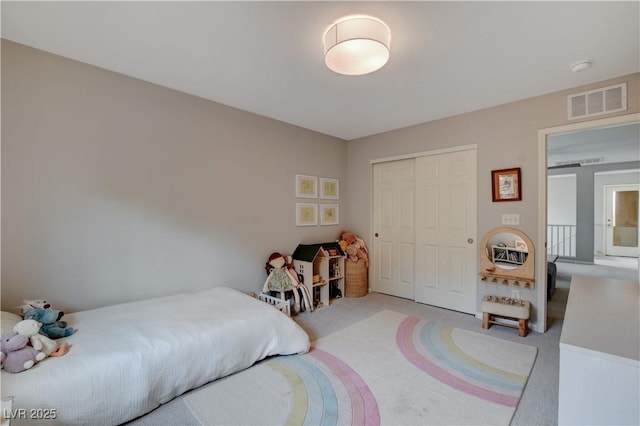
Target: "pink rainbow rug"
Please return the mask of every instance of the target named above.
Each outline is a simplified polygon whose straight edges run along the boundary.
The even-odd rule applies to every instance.
[[[329,336],[316,341],[308,354],[271,358],[241,372],[215,382],[203,389],[185,397],[185,403],[200,422],[207,425],[438,425],[465,424],[508,425],[512,418],[535,360],[537,348],[503,340],[449,326],[442,323],[385,310]]]

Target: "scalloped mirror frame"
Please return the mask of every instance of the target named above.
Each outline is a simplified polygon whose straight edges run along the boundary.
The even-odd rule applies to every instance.
[[[480,264],[481,270],[480,274],[486,282],[533,289],[535,280],[535,248],[530,238],[524,233],[518,229],[507,227],[500,227],[492,230],[485,235],[480,245]],[[519,267],[512,269],[507,269],[501,268],[493,263],[488,254],[487,244],[492,238],[501,233],[512,234],[521,239],[527,244],[528,252],[526,261]]]

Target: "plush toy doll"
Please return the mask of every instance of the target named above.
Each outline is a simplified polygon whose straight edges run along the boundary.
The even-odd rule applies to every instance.
[[[38,351],[44,352],[46,356],[50,356],[54,357],[61,356],[67,353],[70,345],[66,342],[64,342],[60,345],[55,341],[39,333],[42,324],[32,319],[26,319],[16,324],[13,329],[14,332],[20,335],[28,338],[33,348]]]
[[[30,309],[35,308],[49,309],[51,308],[51,304],[47,301],[43,299],[23,299],[23,304],[20,308],[21,310],[21,314],[24,315],[24,312]]]
[[[10,373],[17,373],[33,367],[39,361],[45,358],[46,354],[38,351],[27,345],[30,339],[11,331],[4,334],[0,337],[0,349],[1,353],[0,357],[4,370]]]
[[[341,234],[341,240],[345,242],[347,246],[351,244],[356,241],[356,235],[350,232],[344,231]]]
[[[339,243],[344,252],[347,254],[347,258],[352,261],[355,262],[362,260],[364,261],[366,266],[368,266],[368,251],[365,244],[363,240],[356,235],[350,232],[343,231],[341,234],[341,239]]]
[[[351,244],[354,246],[358,249],[357,255],[358,259],[363,259],[361,260],[365,261],[365,265],[368,266],[368,251],[364,242],[361,238],[357,237],[356,236],[356,240]]]
[[[297,275],[293,269],[287,264],[287,256],[280,253],[272,253],[267,262],[265,268],[267,271],[268,275],[263,286],[263,292],[274,291],[280,292],[282,301],[287,301],[283,293],[292,289],[294,297],[294,312],[300,312],[300,301],[298,291],[302,292],[304,304],[312,309],[312,305],[309,303],[310,299],[306,287],[299,282]]]
[[[358,262],[358,249],[356,246],[352,245],[348,245],[345,250],[348,259],[354,262]]]
[[[25,311],[23,315],[25,319],[32,319],[42,324],[40,331],[41,334],[51,339],[56,339],[71,336],[74,332],[74,327],[67,327],[67,322],[59,320],[64,314],[64,312],[51,309],[36,308],[32,308]]]
[[[280,292],[282,300],[285,300],[284,292],[289,291],[294,289],[294,284],[298,279],[290,273],[286,263],[286,257],[280,253],[272,253],[269,258],[265,266],[268,273],[268,275],[263,286],[263,292],[274,291]],[[294,307],[293,305],[294,312],[300,312],[300,304],[298,294],[294,290]]]

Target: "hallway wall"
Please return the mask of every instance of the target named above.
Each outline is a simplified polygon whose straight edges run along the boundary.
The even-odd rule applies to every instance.
[[[597,243],[602,245],[602,221],[599,214],[597,216],[600,224],[596,227],[596,209],[603,204],[601,197],[596,203],[596,193],[598,189],[595,184],[595,175],[605,172],[629,170],[636,170],[640,169],[640,162],[626,162],[624,163],[618,163],[558,169],[553,169],[548,171],[549,176],[568,174],[575,173],[576,177],[577,214],[576,221],[576,262],[592,264],[594,261],[594,256],[596,244],[596,229],[600,235]]]

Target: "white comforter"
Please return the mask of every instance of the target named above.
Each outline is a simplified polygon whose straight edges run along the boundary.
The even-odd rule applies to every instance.
[[[48,422],[36,417],[56,417],[47,421],[54,424],[119,424],[144,414],[185,392],[215,379],[237,372],[270,355],[303,353],[309,350],[309,338],[305,331],[292,320],[269,305],[230,288],[215,288],[204,292],[177,295],[118,305],[66,315],[64,319],[78,331],[66,339],[71,345],[69,352],[61,357],[46,359],[31,369],[17,374],[2,372],[2,397],[14,396],[12,424],[43,424]]]

